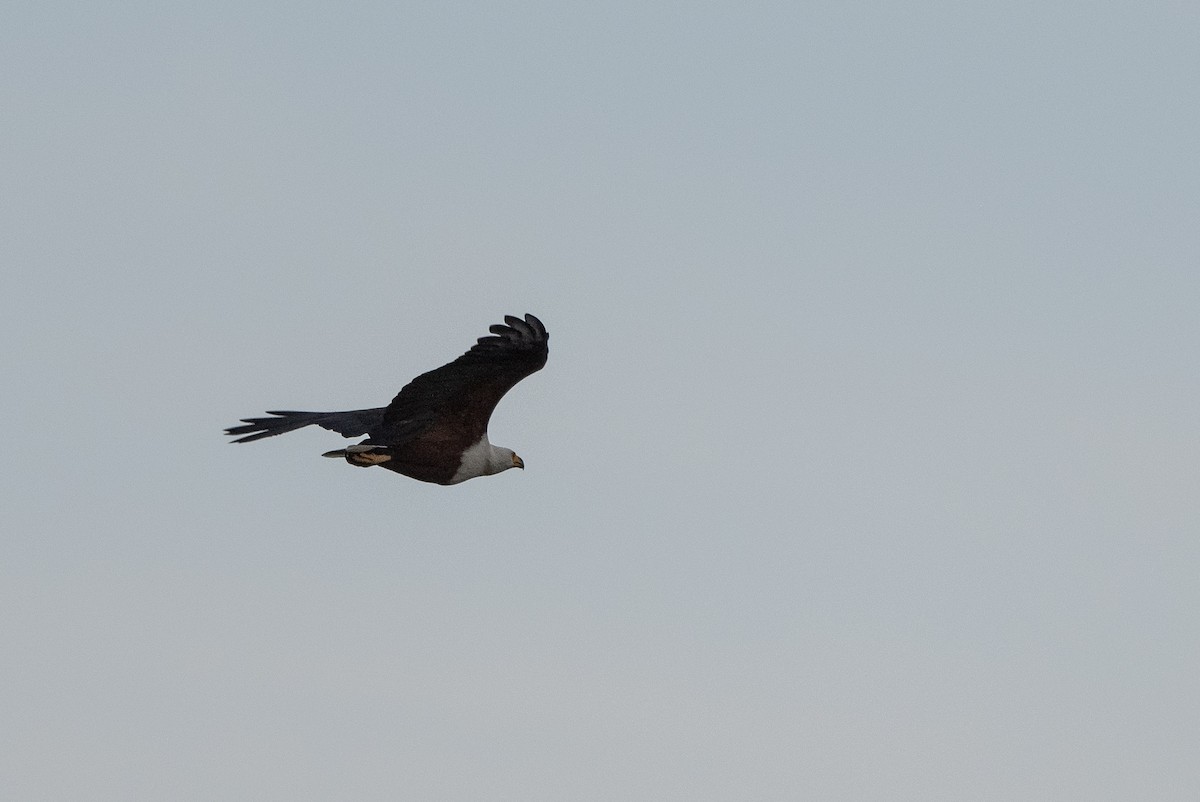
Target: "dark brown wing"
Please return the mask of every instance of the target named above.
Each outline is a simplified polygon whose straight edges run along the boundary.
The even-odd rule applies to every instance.
[[[230,427],[225,430],[228,435],[244,435],[232,441],[237,443],[248,442],[292,431],[310,425],[317,425],[347,437],[361,436],[378,427],[382,421],[385,408],[337,412],[269,411],[265,414],[277,417],[241,419],[244,425]]]
[[[491,336],[482,337],[470,350],[454,361],[417,377],[401,390],[386,409],[380,426],[370,431],[370,442],[382,444],[399,444],[430,426],[454,427],[467,442],[475,442],[485,434],[492,411],[505,393],[525,377],[541,369],[548,359],[548,334],[543,324],[534,315],[526,314],[524,319],[505,315],[505,323],[490,326]]]

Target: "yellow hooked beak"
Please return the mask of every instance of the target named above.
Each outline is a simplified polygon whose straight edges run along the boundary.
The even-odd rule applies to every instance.
[[[517,455],[513,453],[512,460],[513,466],[524,470],[524,463],[522,459]]]

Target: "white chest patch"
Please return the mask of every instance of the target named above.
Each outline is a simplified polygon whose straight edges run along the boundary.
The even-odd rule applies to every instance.
[[[476,443],[464,451],[459,468],[450,481],[451,484],[456,484],[469,479],[491,474],[497,472],[493,466],[494,454],[494,447],[490,444],[486,435]]]

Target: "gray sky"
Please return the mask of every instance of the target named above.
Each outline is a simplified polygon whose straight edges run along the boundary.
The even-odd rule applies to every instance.
[[[1200,782],[1200,493],[1200,322],[1200,67],[1195,3],[630,3],[149,5],[13,3],[0,22],[2,404],[8,439],[0,546],[0,795],[7,799],[164,800],[1058,800],[1193,799]],[[412,376],[456,357],[505,313],[535,312],[552,332],[550,364],[507,397],[492,422],[492,441],[517,449],[528,468],[446,489],[318,458],[344,441],[323,430],[230,447],[219,430],[267,408],[340,409],[382,405]]]

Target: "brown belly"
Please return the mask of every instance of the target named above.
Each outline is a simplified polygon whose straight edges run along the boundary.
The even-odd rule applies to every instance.
[[[418,442],[391,448],[392,458],[379,466],[420,481],[446,485],[450,484],[461,463],[461,452],[448,451],[443,447],[424,442]],[[447,453],[454,454],[451,459],[446,459]]]

